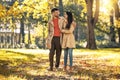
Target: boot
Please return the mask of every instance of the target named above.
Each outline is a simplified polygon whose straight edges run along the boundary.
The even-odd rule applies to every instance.
[[[72,66],[70,66],[69,71],[72,72]]]
[[[64,66],[64,71],[68,70],[67,69],[66,70],[67,66]]]

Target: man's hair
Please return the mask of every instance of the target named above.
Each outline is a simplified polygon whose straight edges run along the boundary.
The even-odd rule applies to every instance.
[[[54,8],[51,10],[51,14],[52,13],[59,10],[58,8]]]

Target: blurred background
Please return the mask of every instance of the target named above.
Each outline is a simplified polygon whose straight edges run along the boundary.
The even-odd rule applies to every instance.
[[[0,0],[0,48],[23,48],[36,49],[40,48],[44,49],[46,48],[45,44],[45,40],[48,33],[47,30],[47,23],[49,19],[51,16],[50,10],[55,7],[59,8],[60,12],[61,12],[60,16],[63,16],[65,10],[66,11],[70,11],[73,13],[75,21],[76,21],[77,25],[77,26],[74,32],[75,37],[76,41],[76,48],[86,48],[87,44],[87,29],[88,31],[87,22],[87,12],[86,1],[88,0]],[[95,35],[93,35],[95,38],[95,42],[97,46],[97,48],[120,47],[120,4],[120,0],[100,0],[99,14],[99,18],[94,28]],[[96,0],[93,4],[93,9],[92,7],[93,13],[95,13],[95,8],[96,8],[95,4]]]

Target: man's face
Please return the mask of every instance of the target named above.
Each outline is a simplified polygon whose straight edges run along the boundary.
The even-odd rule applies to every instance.
[[[59,17],[60,12],[59,11],[58,9],[57,11],[55,11],[51,14],[55,17]]]

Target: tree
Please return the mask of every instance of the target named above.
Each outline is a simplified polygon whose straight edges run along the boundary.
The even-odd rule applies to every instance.
[[[86,47],[90,49],[96,49],[97,47],[96,46],[95,37],[94,28],[98,20],[99,12],[99,0],[94,1],[96,2],[96,7],[95,14],[93,11],[93,4],[94,0],[86,0],[87,10],[87,28],[88,32],[87,33],[87,46]],[[94,17],[93,14],[93,12],[94,13]]]
[[[114,21],[114,17],[113,12],[114,14],[113,10],[111,10],[110,17],[110,41],[115,43],[116,41],[115,36],[115,32]]]
[[[30,38],[31,34],[30,36],[30,30],[31,24],[29,24],[33,22],[33,20],[40,20],[37,22],[43,22],[47,20],[48,19],[47,16],[49,10],[48,6],[48,2],[47,1],[35,0],[37,1],[29,0],[24,0],[22,4],[21,11],[22,11],[21,26],[20,31],[22,34],[20,34],[20,38],[21,36],[22,35],[22,43],[24,43],[24,28],[25,18],[27,22],[28,21],[26,25],[27,25],[28,31],[28,46],[31,42],[31,38],[30,40],[31,36]],[[21,38],[20,39],[21,41]]]
[[[116,0],[113,2],[113,6],[115,11],[115,17],[118,22],[120,22],[120,12],[118,4],[118,0]],[[120,42],[120,27],[119,26],[117,30],[118,30],[119,44]]]
[[[76,42],[79,43],[81,43],[79,42],[84,40],[82,39],[86,39],[86,30],[85,32],[86,28],[85,30],[86,26],[85,23],[86,25],[86,10],[85,12],[86,6],[85,8],[86,4],[85,2],[81,0],[80,4],[81,3],[80,5],[79,2],[76,1],[78,0],[74,1],[70,3],[66,3],[64,7],[64,10],[67,11],[67,10],[71,11],[74,16],[74,19],[77,24],[76,26],[77,26],[75,29],[74,33]]]
[[[60,16],[63,16],[63,4],[62,0],[59,0],[59,4]]]
[[[58,1],[60,0],[48,0],[49,5],[50,9],[55,8],[53,7],[58,7]]]
[[[24,28],[24,16],[22,16],[22,18],[20,20],[20,29],[19,40],[19,44],[22,43],[26,42],[25,41],[25,37]]]
[[[57,2],[58,1],[54,0],[54,7],[57,7]]]

